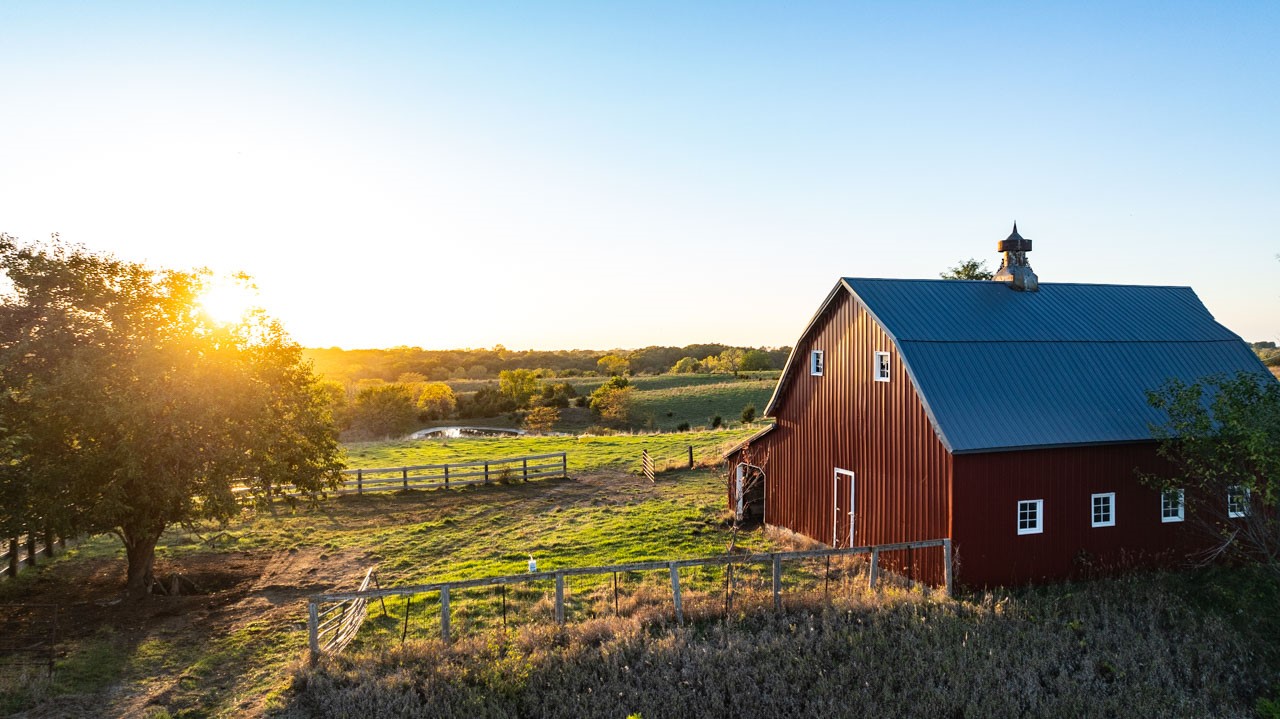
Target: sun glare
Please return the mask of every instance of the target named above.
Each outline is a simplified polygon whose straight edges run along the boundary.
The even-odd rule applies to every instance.
[[[216,279],[198,296],[199,307],[214,321],[223,324],[233,324],[242,321],[255,306],[256,294],[252,286],[241,280],[235,278]]]

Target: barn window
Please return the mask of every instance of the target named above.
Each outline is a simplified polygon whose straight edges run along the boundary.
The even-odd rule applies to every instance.
[[[823,350],[813,350],[811,353],[811,375],[818,376],[823,375],[824,361]]]
[[[888,382],[890,379],[890,358],[888,352],[875,352],[875,361],[874,365],[875,371],[874,380],[881,382]]]
[[[1092,527],[1098,527],[1115,526],[1115,492],[1110,493],[1091,494]]]
[[[1180,522],[1184,520],[1184,490],[1180,489],[1165,490],[1161,495],[1161,522]]]
[[[1245,517],[1249,513],[1250,489],[1239,485],[1235,485],[1228,488],[1227,499],[1228,517],[1235,518]]]
[[[1022,500],[1017,503],[1017,531],[1018,535],[1041,533],[1043,532],[1042,512],[1043,508],[1043,499],[1035,500]]]

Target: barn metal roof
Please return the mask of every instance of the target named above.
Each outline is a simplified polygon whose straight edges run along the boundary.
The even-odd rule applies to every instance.
[[[1003,283],[979,281],[844,278],[805,331],[806,335],[843,287],[865,306],[894,341],[943,444],[956,453],[1152,440],[1150,427],[1165,418],[1148,404],[1145,393],[1174,378],[1190,382],[1212,374],[1244,371],[1272,377],[1240,337],[1216,322],[1190,287],[1173,287],[1040,283],[1038,292],[1015,292]],[[767,413],[777,405],[792,367],[790,360]]]

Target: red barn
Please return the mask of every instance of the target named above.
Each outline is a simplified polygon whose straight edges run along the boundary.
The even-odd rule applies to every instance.
[[[1025,258],[1032,245],[1015,229],[999,247],[1005,259],[994,281],[842,278],[798,339],[764,414],[776,423],[730,453],[730,507],[834,546],[859,546],[951,537],[959,581],[969,586],[1004,585],[1067,578],[1091,571],[1152,563],[1194,547],[1180,493],[1161,494],[1141,484],[1137,473],[1163,471],[1150,428],[1164,418],[1148,405],[1146,393],[1175,378],[1190,382],[1215,373],[1269,373],[1239,336],[1217,323],[1190,288],[1038,282]],[[915,578],[937,582],[941,576],[941,557],[933,550],[888,559]]]

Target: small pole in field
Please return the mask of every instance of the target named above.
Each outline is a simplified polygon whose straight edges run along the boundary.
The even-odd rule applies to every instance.
[[[824,600],[826,603],[830,603],[829,587],[831,558],[829,554],[826,558],[826,567],[824,575]]]
[[[443,641],[450,642],[450,611],[449,588],[447,585],[440,588],[441,618],[441,637]]]
[[[875,589],[877,581],[879,568],[878,564],[879,550],[873,548],[872,551],[871,564],[869,574],[869,589]]]
[[[450,469],[447,463],[444,467],[444,485],[447,489],[449,485],[449,469]]]
[[[357,487],[358,495],[362,495],[363,491],[363,482],[362,469],[357,469]]]
[[[408,483],[408,471],[407,467],[402,469],[403,488],[406,492],[409,488]]]
[[[318,607],[316,601],[309,601],[308,608],[308,631],[310,654],[309,660],[313,667],[319,660],[320,652],[318,633]]]
[[[489,470],[489,463],[486,461],[484,464],[484,483],[488,485],[490,481]]]
[[[772,583],[775,612],[781,612],[781,557],[775,553],[772,560]]]
[[[671,580],[673,595],[673,602],[676,620],[679,625],[683,625],[683,615],[680,591],[678,568],[676,564],[673,562],[669,564],[669,571]]]
[[[953,570],[951,544],[951,540],[948,538],[943,540],[944,564],[944,577],[946,593],[948,597],[953,597]]]
[[[564,602],[564,574],[557,572],[555,576],[555,619],[558,625],[562,625],[565,623]]]
[[[694,467],[693,449],[692,445],[688,445],[688,467],[691,471]]]
[[[505,583],[500,585],[501,595],[502,619],[502,623],[504,630],[507,628],[507,601],[506,596],[507,592]]]
[[[617,617],[619,613],[618,596],[618,574],[615,570],[613,573],[613,595],[615,615]]]
[[[523,481],[528,482],[528,459],[523,457],[522,461]]]
[[[410,611],[412,600],[412,596],[408,596],[406,600],[405,617],[402,631],[401,644],[403,645],[407,636],[407,632],[409,624]]]

